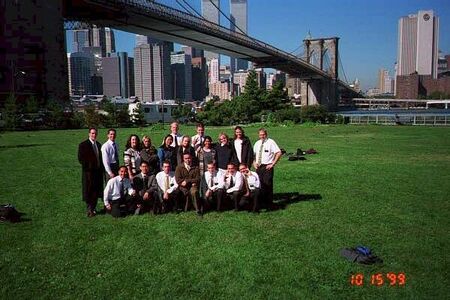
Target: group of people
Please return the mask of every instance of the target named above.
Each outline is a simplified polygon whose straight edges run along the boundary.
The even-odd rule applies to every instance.
[[[204,125],[200,123],[196,125],[196,134],[192,136],[179,134],[179,124],[175,122],[170,125],[170,133],[165,136],[161,145],[157,148],[153,146],[151,138],[145,134],[141,140],[136,134],[129,135],[123,156],[123,164],[120,164],[119,148],[116,142],[116,129],[108,129],[107,140],[102,146],[97,140],[97,128],[90,128],[88,139],[79,144],[78,159],[82,167],[82,189],[83,199],[86,204],[88,217],[95,217],[98,198],[103,198],[105,208],[114,218],[130,214],[139,214],[150,211],[156,214],[172,211],[177,212],[189,210],[191,204],[200,217],[208,210],[233,209],[237,211],[246,209],[252,212],[258,212],[263,207],[270,209],[273,203],[273,183],[274,167],[281,157],[281,150],[273,139],[268,138],[267,129],[261,128],[258,132],[259,139],[253,146],[241,126],[234,127],[234,138],[230,139],[226,133],[220,132],[217,143],[213,143],[211,136],[206,135]],[[252,165],[256,171],[250,170]],[[102,188],[105,181],[106,187]]]

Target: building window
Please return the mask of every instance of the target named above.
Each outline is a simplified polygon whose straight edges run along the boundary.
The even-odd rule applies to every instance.
[[[146,107],[144,109],[144,113],[149,113],[151,111],[150,108]]]

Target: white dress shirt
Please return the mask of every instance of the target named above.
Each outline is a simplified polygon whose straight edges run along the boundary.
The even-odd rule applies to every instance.
[[[119,150],[117,144],[108,139],[102,146],[101,148],[103,164],[106,172],[109,174],[113,172],[112,171],[110,167],[110,165],[114,163],[118,163],[118,159],[117,154],[118,156]]]
[[[254,189],[260,188],[260,182],[258,174],[256,172],[250,171],[248,176],[246,177],[247,179],[248,186],[251,191],[256,190]]]
[[[172,136],[173,140],[171,146],[173,147],[181,145],[182,139],[183,137],[184,136],[178,133],[177,134],[171,133],[170,135]],[[175,139],[177,140],[177,144],[176,145]]]
[[[204,144],[205,136],[206,135],[201,136],[197,134],[193,136],[192,135],[191,142],[191,146],[195,148],[196,150],[196,147],[194,146],[201,145],[203,142]],[[194,142],[195,140],[195,144]]]
[[[241,140],[235,139],[234,142],[234,147],[236,151],[236,153],[239,163],[243,162],[242,161],[241,159],[242,153],[242,146],[243,140]]]
[[[224,179],[224,186],[227,190],[226,191],[227,193],[231,193],[236,191],[240,191],[242,189],[244,181],[243,180],[243,176],[239,171],[235,171],[237,172],[233,175],[229,174],[225,174]],[[233,178],[233,184],[234,184],[231,188],[231,178]]]
[[[172,171],[167,174],[163,171],[160,171],[156,176],[156,178],[158,186],[161,190],[161,191],[165,192],[166,188],[166,177],[169,176],[169,189],[166,191],[170,194],[171,193],[178,188],[178,185],[175,178],[175,173]]]
[[[224,188],[224,172],[220,170],[217,170],[213,173],[206,171],[204,174],[204,178],[207,185],[208,189],[214,192],[215,191]],[[212,180],[212,186],[211,183],[211,178]]]
[[[274,161],[275,155],[277,153],[281,151],[275,141],[269,138],[267,138],[264,143],[262,152],[261,163],[265,165],[270,164]],[[255,156],[255,161],[257,162],[259,161],[260,151],[262,140],[258,140],[254,145],[253,149]]]
[[[123,179],[119,176],[115,176],[115,177],[109,180],[104,190],[104,198],[103,196],[105,206],[109,204],[109,201],[115,201],[120,199],[121,197],[121,192],[122,188],[127,191],[127,193],[131,196],[134,191],[128,178],[123,178]]]

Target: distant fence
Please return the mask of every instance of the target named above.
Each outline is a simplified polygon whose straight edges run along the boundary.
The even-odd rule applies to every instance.
[[[345,123],[350,124],[365,124],[398,125],[417,125],[440,126],[450,126],[450,114],[409,114],[405,115],[383,114],[338,114],[344,116]]]

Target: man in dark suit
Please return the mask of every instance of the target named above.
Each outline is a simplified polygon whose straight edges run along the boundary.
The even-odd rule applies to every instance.
[[[103,187],[103,167],[101,151],[101,144],[96,141],[97,135],[97,128],[89,128],[89,135],[88,139],[79,144],[78,153],[78,159],[82,167],[82,199],[86,202],[87,210],[87,216],[91,217],[95,216],[96,212],[97,199],[102,197]]]
[[[152,175],[149,171],[149,165],[147,161],[141,161],[140,168],[141,172],[133,178],[133,186],[137,193],[136,205],[135,214],[138,214],[142,211],[148,211],[152,208],[155,215],[160,209],[159,204],[157,200],[157,185],[155,175]]]

